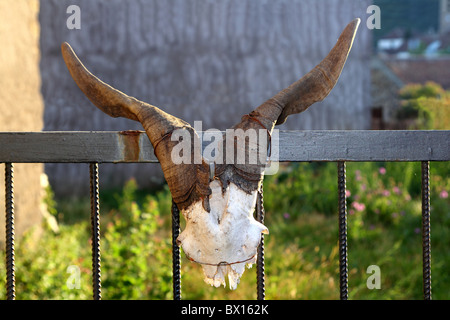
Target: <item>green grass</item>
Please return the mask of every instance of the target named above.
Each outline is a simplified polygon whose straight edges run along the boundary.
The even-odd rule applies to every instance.
[[[349,278],[349,298],[354,299],[422,299],[421,205],[420,194],[420,163],[347,163]],[[335,163],[296,163],[283,166],[276,176],[267,176],[264,183],[265,223],[271,232],[265,238],[266,299],[339,299],[339,269],[337,199],[337,168]],[[171,199],[167,187],[155,192],[137,189],[135,181],[131,180],[120,190],[111,191],[101,190],[102,299],[171,299],[171,274],[170,213]],[[52,205],[60,225],[60,232],[55,234],[47,227],[38,239],[31,232],[16,242],[16,299],[90,299],[92,295],[89,229],[89,199],[57,199],[53,203],[50,194],[46,204]],[[450,293],[450,204],[448,196],[450,189],[449,163],[431,163],[432,291],[434,299],[450,299]],[[182,299],[256,299],[256,268],[246,270],[237,289],[233,291],[223,287],[215,288],[204,283],[201,267],[187,260],[182,252]],[[370,265],[380,266],[381,288],[370,290],[365,283],[370,275],[365,272]],[[0,298],[5,299],[5,268],[0,264]],[[68,266],[76,266],[75,270],[79,270],[79,289],[68,289],[75,275]]]

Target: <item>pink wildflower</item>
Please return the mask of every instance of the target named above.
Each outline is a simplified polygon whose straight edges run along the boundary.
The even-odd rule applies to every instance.
[[[448,197],[448,192],[445,190],[444,190],[440,192],[439,197],[443,199],[449,198]]]
[[[386,174],[386,168],[382,167],[380,168],[379,169],[379,173],[382,175]]]
[[[353,202],[352,201],[352,206],[355,210],[360,212],[365,210],[365,205],[363,203],[355,202],[357,201]]]

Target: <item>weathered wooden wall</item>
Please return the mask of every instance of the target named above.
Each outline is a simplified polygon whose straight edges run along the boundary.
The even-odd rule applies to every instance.
[[[0,6],[0,131],[40,131],[43,127],[43,111],[44,107],[40,89],[39,62],[39,27],[38,16],[39,4],[37,0],[18,1],[14,0],[1,0]],[[41,201],[44,192],[39,181],[44,168],[42,164],[18,164],[14,166],[15,206],[15,233],[17,238],[31,226],[38,225],[42,220],[43,209]],[[5,220],[5,195],[4,178],[5,166],[0,163],[0,248],[4,246],[5,238],[5,230],[4,226]]]
[[[230,1],[186,0],[159,1],[151,0],[43,0],[40,7],[42,92],[45,100],[45,130],[116,130],[141,129],[140,125],[125,119],[112,119],[97,110],[79,90],[69,75],[60,54],[60,44],[64,41],[69,42],[87,67],[103,80],[128,94],[153,104],[192,123],[195,119],[203,121],[203,129],[216,128],[223,130],[237,122],[241,116],[305,74],[329,52],[345,25],[356,17],[362,17],[362,22],[351,53],[338,84],[326,100],[314,106],[301,115],[292,117],[279,129],[368,129],[370,122],[370,34],[365,25],[368,0],[289,0],[269,1],[235,0]],[[45,166],[52,183],[60,192],[87,188],[87,167],[54,164]],[[102,181],[109,186],[120,184],[129,177],[135,176],[142,185],[154,173],[159,180],[160,173],[144,165],[105,165],[100,168]],[[70,30],[66,28],[67,7],[74,4],[81,8],[81,30]]]

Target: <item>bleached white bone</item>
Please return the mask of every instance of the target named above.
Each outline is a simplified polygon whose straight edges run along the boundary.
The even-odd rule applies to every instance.
[[[228,276],[229,288],[235,290],[240,279],[245,269],[245,265],[251,266],[256,260],[257,248],[261,239],[261,233],[268,233],[268,228],[255,220],[253,214],[257,194],[257,190],[249,194],[238,188],[235,184],[231,183],[223,193],[219,180],[215,180],[210,183],[212,194],[210,200],[211,212],[205,211],[200,200],[183,211],[186,222],[186,227],[177,240],[190,260],[201,264],[204,272],[206,282],[216,287],[225,284],[226,275]]]

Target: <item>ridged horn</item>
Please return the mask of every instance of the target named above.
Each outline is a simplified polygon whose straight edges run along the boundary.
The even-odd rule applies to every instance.
[[[141,122],[154,148],[154,152],[160,163],[173,198],[181,211],[200,199],[206,200],[211,192],[209,185],[209,168],[201,156],[201,151],[194,146],[202,145],[197,141],[199,137],[193,128],[186,122],[165,112],[158,108],[129,96],[105,83],[95,76],[84,66],[68,43],[63,43],[61,47],[62,55],[72,77],[81,90],[90,100],[94,105],[107,114],[113,117],[122,117]],[[191,138],[191,164],[175,164],[172,159],[172,150],[180,141],[172,141],[170,137],[172,133],[176,129],[188,131]],[[201,159],[201,163],[195,164],[195,159]],[[207,201],[204,201],[204,206],[208,207]]]
[[[316,102],[321,101],[329,94],[337,82],[344,66],[349,53],[360,22],[359,17],[348,24],[339,37],[336,44],[329,53],[319,64],[303,77],[265,102],[254,110],[249,114],[244,116],[239,123],[232,127],[232,129],[241,129],[245,131],[250,129],[257,130],[265,127],[270,135],[274,127],[283,123],[289,115],[299,113],[304,111],[310,106]],[[258,188],[262,178],[262,173],[265,167],[265,163],[259,162],[256,164],[226,164],[219,166],[217,174],[225,185],[231,181],[240,186],[249,192]],[[245,144],[245,155],[250,152],[248,146]]]
[[[308,73],[285,89],[281,91],[253,111],[254,116],[259,114],[268,127],[274,126],[264,119],[268,119],[277,125],[283,124],[289,115],[303,112],[310,106],[315,103],[321,101],[329,94],[336,84],[339,78],[351,49],[360,21],[359,17],[350,22],[342,32],[335,45],[326,57],[315,67]]]
[[[340,36],[336,44],[327,56],[312,70],[298,81],[293,84],[272,98],[285,107],[275,123],[278,125],[283,124],[289,115],[299,113],[304,111],[310,106],[316,102],[322,101],[329,94],[336,84],[339,78],[351,49],[358,27],[361,19],[357,18],[348,24]]]
[[[70,45],[65,41],[61,46],[62,54],[63,58],[72,77],[81,90],[95,106],[107,114],[113,117],[124,117],[132,120],[139,121],[132,109],[139,105],[141,102],[134,98],[130,97],[100,80],[87,69],[78,58]]]

